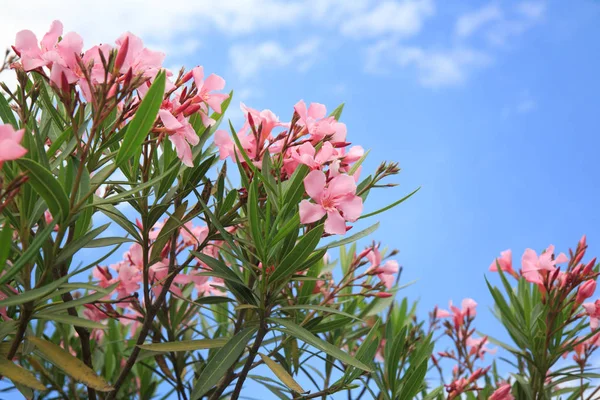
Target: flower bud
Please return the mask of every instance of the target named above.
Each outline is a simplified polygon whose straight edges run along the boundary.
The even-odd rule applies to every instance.
[[[115,70],[118,71],[122,68],[128,52],[129,42],[129,36],[126,36],[121,46],[118,51],[115,63]]]
[[[586,276],[591,274],[596,263],[596,258],[594,258],[585,266],[582,272],[583,275]]]
[[[375,297],[382,298],[388,298],[393,296],[393,294],[388,292],[377,292],[379,293],[375,293]]]
[[[596,281],[594,280],[588,280],[585,282],[579,287],[576,298],[576,302],[579,304],[582,304],[584,300],[590,297],[594,294],[596,287]]]
[[[189,81],[193,76],[193,70],[189,70],[181,79],[181,83],[183,84]]]

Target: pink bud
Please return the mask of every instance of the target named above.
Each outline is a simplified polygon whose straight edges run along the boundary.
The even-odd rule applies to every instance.
[[[190,106],[186,108],[183,112],[184,116],[187,117],[199,111],[201,107],[200,104],[191,104]]]
[[[596,263],[596,258],[593,258],[584,268],[582,273],[585,277],[586,276],[592,273],[592,271]]]
[[[577,294],[576,301],[578,304],[582,304],[584,300],[590,297],[594,294],[596,287],[596,281],[594,280],[588,280],[582,284],[579,288]]]
[[[580,248],[586,247],[586,235],[584,234],[581,238],[578,244],[578,247],[582,247]]]
[[[388,298],[393,296],[394,295],[388,292],[379,292],[375,294],[375,297],[382,298]]]
[[[129,36],[126,36],[118,52],[115,63],[115,68],[118,72],[119,71],[123,65],[126,58],[128,52],[129,42]]]
[[[190,70],[182,77],[181,82],[182,84],[188,82],[193,76],[193,72],[194,71]]]

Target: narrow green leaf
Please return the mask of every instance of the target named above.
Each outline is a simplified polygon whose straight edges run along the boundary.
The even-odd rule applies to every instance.
[[[338,121],[339,121],[343,111],[345,104],[346,103],[342,103],[331,112],[330,116],[333,116],[337,122]]]
[[[362,215],[359,219],[362,219],[370,217],[381,213],[395,207],[411,197],[420,190],[420,187],[415,190],[406,196],[392,203],[387,206],[373,212],[366,214]]]
[[[29,336],[27,338],[45,358],[57,367],[61,369],[67,374],[76,380],[81,382],[90,387],[99,391],[108,392],[114,389],[100,376],[99,376],[79,359],[55,344],[37,337]]]
[[[297,269],[297,267],[303,263],[315,249],[319,242],[322,236],[324,228],[323,225],[319,225],[311,230],[300,238],[293,250],[286,255],[270,277],[271,281],[274,282],[278,280],[292,275]]]
[[[229,338],[219,338],[217,339],[189,340],[173,342],[155,343],[138,345],[141,349],[157,352],[178,352],[193,351],[203,349],[222,348],[229,340]]]
[[[379,227],[379,221],[371,226],[355,234],[345,238],[337,241],[331,242],[320,248],[318,250],[325,249],[329,249],[341,246],[355,242],[367,236],[376,231]]]
[[[11,361],[7,360],[3,357],[0,357],[0,375],[4,376],[10,379],[13,383],[20,384],[39,391],[43,391],[46,390],[46,386],[39,381],[32,373],[25,369],[15,364]]]
[[[101,226],[90,231],[84,235],[74,240],[62,249],[55,261],[55,264],[60,264],[67,260],[76,253],[88,244],[99,235],[107,229],[110,225],[110,222]]]
[[[242,354],[246,346],[254,334],[256,330],[255,328],[246,328],[232,338],[219,350],[214,354],[200,375],[194,386],[190,397],[193,400],[198,400],[209,390],[218,383],[225,373],[238,359]]]
[[[0,233],[0,274],[4,271],[6,265],[6,261],[10,253],[12,245],[12,230],[10,224],[6,221]]]
[[[270,318],[269,320],[277,325],[274,329],[284,332],[305,342],[339,360],[347,364],[358,368],[364,371],[371,372],[372,370],[370,367],[359,361],[355,358],[344,352],[337,347],[327,342],[312,334],[311,332],[288,320],[276,318]]]
[[[280,364],[274,361],[267,356],[261,353],[258,353],[263,361],[276,376],[290,389],[294,392],[299,393],[305,393],[305,391],[293,378]]]
[[[37,300],[54,291],[62,284],[68,280],[68,276],[66,276],[45,286],[35,289],[23,292],[18,294],[12,295],[0,301],[0,307],[4,307],[18,305]]]
[[[67,314],[55,313],[57,314],[49,313],[45,313],[43,314],[37,314],[33,316],[33,319],[37,319],[44,320],[61,323],[93,329],[106,329],[109,327],[97,322],[86,319],[73,316]]]
[[[164,70],[161,70],[158,74],[138,108],[132,120],[128,125],[127,131],[116,158],[116,164],[120,166],[129,161],[136,153],[141,146],[154,124],[164,97],[166,77]]]
[[[66,220],[69,215],[69,200],[61,184],[56,179],[49,170],[32,160],[24,158],[17,160],[18,165],[27,172],[29,178],[28,183],[30,183],[34,189],[46,202],[54,218],[60,222]]]
[[[10,107],[8,100],[4,96],[3,94],[0,94],[0,118],[4,123],[12,125],[14,129],[18,129],[18,124],[16,119],[14,113]]]

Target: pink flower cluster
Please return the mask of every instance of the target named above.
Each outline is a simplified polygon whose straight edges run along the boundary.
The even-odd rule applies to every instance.
[[[589,316],[592,329],[598,328],[600,320],[600,299],[593,303],[584,303],[585,300],[593,296],[597,285],[596,281],[598,274],[594,269],[596,262],[595,258],[586,263],[581,263],[587,248],[586,236],[583,236],[578,243],[575,252],[569,251],[570,257],[562,253],[555,257],[554,246],[550,245],[546,250],[539,255],[532,249],[527,248],[522,256],[520,274],[515,271],[512,264],[512,253],[509,249],[501,253],[501,257],[493,261],[489,268],[490,271],[496,272],[498,268],[516,278],[522,277],[529,282],[536,284],[544,296],[544,300],[549,296],[557,296],[562,300],[570,298],[576,306],[581,304]],[[563,269],[559,264],[567,264]]]
[[[99,286],[106,288],[117,283],[113,293],[108,294],[104,299],[110,299],[116,295],[112,303],[121,308],[122,312],[115,310],[110,303],[104,302],[100,304],[88,304],[85,311],[88,318],[97,321],[101,321],[111,318],[117,318],[127,324],[133,324],[131,333],[134,333],[142,308],[138,299],[143,277],[144,260],[143,247],[135,242],[124,255],[122,260],[108,267],[98,266],[94,269],[92,275],[97,281]],[[210,270],[208,266],[198,260],[195,268],[190,268],[188,272],[176,275],[169,289],[172,295],[179,297],[183,297],[182,288],[188,285],[193,285],[199,296],[226,296],[222,279],[200,274]],[[162,290],[164,281],[169,274],[169,269],[171,250],[169,243],[160,251],[161,259],[148,267],[148,276],[152,293],[157,297]],[[180,235],[175,248],[175,258],[189,248],[194,249],[206,240],[208,233],[208,228],[194,225],[188,221],[180,231]],[[203,248],[202,252],[212,257],[218,257],[218,251],[224,244],[220,241],[213,241]],[[156,240],[164,223],[157,223],[151,232],[149,245],[150,251]]]
[[[487,347],[488,340],[486,336],[478,338],[474,338],[475,329],[471,327],[476,316],[477,303],[473,299],[467,298],[462,301],[460,308],[450,302],[448,311],[436,308],[432,314],[432,329],[437,328],[439,318],[447,319],[443,324],[445,334],[451,341],[454,347],[446,351],[438,352],[438,358],[431,356],[435,366],[440,369],[439,363],[440,359],[447,359],[454,362],[452,382],[446,386],[449,399],[459,398],[461,394],[471,391],[477,391],[481,390],[477,383],[478,379],[484,377],[491,367],[476,367],[476,363],[483,361],[486,353],[495,353],[497,349]],[[497,399],[512,399],[509,397],[499,397],[502,393],[501,386],[495,394]],[[507,391],[510,392],[510,384]]]
[[[21,68],[26,71],[35,71],[47,79],[51,85],[61,92],[69,92],[76,87],[87,101],[93,103],[99,86],[111,84],[108,96],[115,96],[120,86],[127,87],[133,82],[141,82],[137,87],[137,102],[142,99],[156,76],[163,68],[164,53],[150,50],[144,46],[140,38],[128,32],[117,39],[114,47],[107,44],[96,45],[84,52],[82,39],[77,33],[69,32],[63,36],[63,26],[61,22],[55,21],[39,43],[34,33],[28,30],[18,31],[13,49],[20,57],[20,64],[13,64],[13,68]],[[193,167],[191,147],[199,143],[199,138],[189,122],[190,115],[199,114],[205,127],[216,123],[209,115],[211,109],[218,113],[222,113],[221,104],[229,95],[213,92],[224,89],[225,81],[214,73],[205,79],[203,68],[199,66],[173,82],[171,81],[172,73],[167,71],[166,96],[159,114],[159,120],[162,126],[157,128],[158,132],[165,133],[176,148],[177,154],[185,165]],[[136,110],[125,108],[122,102],[119,107],[128,119]],[[114,67],[108,71],[106,61],[115,53]],[[188,88],[185,84],[193,78],[194,84]]]
[[[241,107],[246,119],[244,125],[236,134],[243,150],[254,166],[261,169],[264,157],[273,157],[273,164],[281,168],[278,177],[283,180],[288,179],[300,165],[305,165],[311,170],[304,180],[306,192],[312,201],[303,200],[300,205],[300,219],[302,224],[310,224],[318,221],[325,217],[325,233],[343,235],[347,231],[346,222],[355,222],[362,212],[362,199],[356,195],[356,182],[360,172],[359,168],[353,176],[348,175],[352,165],[362,157],[365,152],[359,145],[346,149],[350,144],[346,142],[346,125],[337,121],[333,116],[326,117],[326,106],[314,102],[307,107],[305,102],[301,100],[294,107],[294,116],[291,123],[281,122],[271,110],[258,111],[242,104]],[[215,133],[215,143],[219,149],[221,159],[230,158],[245,165],[245,158],[227,132],[220,130]],[[275,132],[275,128],[281,128],[281,132]]]

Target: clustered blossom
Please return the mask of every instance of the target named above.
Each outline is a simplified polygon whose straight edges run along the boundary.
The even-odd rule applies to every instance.
[[[313,290],[313,294],[320,294],[323,296],[322,305],[330,303],[345,289],[354,287],[360,289],[355,295],[366,297],[384,298],[394,296],[389,291],[393,286],[396,276],[401,271],[396,260],[386,260],[381,268],[382,256],[379,250],[379,245],[373,244],[359,253],[353,255],[346,276],[341,281],[337,282],[333,279],[332,273],[328,271],[321,274],[316,282]],[[365,270],[361,273],[358,269],[369,263],[372,264]],[[326,253],[323,264],[328,265],[329,261],[329,257]],[[376,275],[379,277],[379,282],[372,282],[372,277]],[[389,256],[393,256],[397,252],[393,251]],[[301,271],[302,275],[307,271]]]
[[[461,394],[471,391],[478,391],[482,389],[477,384],[478,379],[485,376],[491,367],[476,367],[476,363],[484,361],[485,353],[495,353],[496,349],[487,347],[488,340],[486,336],[474,338],[475,329],[471,328],[476,316],[477,303],[473,299],[467,298],[461,302],[461,307],[454,306],[450,301],[449,310],[445,310],[436,308],[432,314],[432,329],[437,329],[440,319],[446,319],[442,324],[445,334],[452,342],[453,348],[446,351],[438,352],[438,357],[432,356],[433,361],[435,366],[440,370],[439,360],[444,358],[454,362],[452,382],[446,386],[449,399],[459,398]]]
[[[215,143],[219,149],[221,159],[230,158],[245,165],[247,156],[255,168],[261,169],[264,157],[273,157],[273,165],[280,167],[279,178],[283,180],[288,179],[300,165],[306,165],[310,170],[304,181],[306,192],[312,201],[304,199],[300,205],[300,220],[302,224],[313,224],[325,217],[325,233],[343,235],[347,230],[346,222],[355,222],[362,212],[362,198],[358,196],[356,182],[360,173],[360,166],[353,174],[349,175],[353,163],[357,162],[364,154],[362,147],[356,146],[346,149],[350,144],[346,142],[346,125],[337,121],[333,116],[326,117],[326,107],[318,103],[312,103],[307,107],[305,102],[301,100],[294,107],[294,116],[291,123],[283,122],[270,110],[257,111],[242,104],[241,108],[246,118],[244,125],[236,134],[242,149],[238,149],[234,139],[224,130],[218,130],[215,134]],[[274,132],[278,128],[283,129],[279,132]]]
[[[587,247],[586,237],[584,235],[578,243],[574,253],[571,249],[569,258],[565,253],[554,255],[555,247],[551,245],[539,255],[532,249],[527,248],[522,256],[520,274],[513,269],[511,251],[507,250],[501,253],[501,257],[491,263],[489,270],[496,272],[499,266],[502,271],[509,274],[518,279],[520,277],[538,286],[543,295],[544,303],[550,298],[557,299],[562,302],[570,299],[574,304],[573,311],[578,305],[582,305],[590,320],[591,329],[598,329],[600,318],[600,301],[584,303],[585,300],[593,296],[597,285],[596,281],[598,274],[595,269],[596,263],[596,257],[586,263],[582,263]],[[567,263],[565,267],[558,265]]]
[[[96,94],[105,101],[111,98],[118,98],[118,109],[122,112],[122,120],[127,120],[135,113],[136,107],[143,98],[159,72],[163,70],[164,53],[151,50],[145,47],[141,39],[129,32],[123,34],[116,41],[114,46],[107,44],[94,46],[85,51],[82,38],[76,33],[70,32],[63,36],[63,24],[55,20],[40,42],[32,31],[26,30],[18,32],[13,49],[20,58],[20,63],[13,63],[12,68],[38,72],[59,92],[68,93],[74,88],[88,103],[99,104]],[[217,113],[222,113],[221,105],[230,95],[216,92],[225,88],[225,80],[213,73],[205,79],[203,67],[197,66],[183,76],[183,70],[175,82],[171,81],[172,73],[166,69],[165,97],[153,132],[159,135],[160,141],[165,134],[175,147],[178,156],[187,167],[193,167],[192,153],[191,148],[199,143],[199,138],[190,122],[190,117],[198,113],[205,127],[212,125],[216,122],[210,115],[210,108]],[[107,60],[111,59],[111,54],[115,55],[113,68],[109,70]],[[132,99],[125,94],[134,90],[138,91]],[[109,85],[109,89],[106,93],[102,91],[105,85]],[[192,86],[184,85],[193,78]],[[123,95],[119,95],[119,90],[124,91]]]
[[[144,261],[143,247],[135,242],[124,255],[122,260],[107,267],[101,266],[96,266],[92,274],[100,287],[107,288],[117,284],[113,292],[106,295],[105,300],[111,299],[116,296],[112,303],[120,307],[122,311],[115,309],[110,303],[94,304],[87,304],[85,312],[88,318],[97,321],[104,321],[110,318],[116,318],[130,326],[132,335],[139,324],[141,303],[138,299],[143,277]],[[186,273],[180,273],[175,276],[169,290],[172,295],[179,298],[183,297],[182,288],[192,284],[199,296],[227,296],[222,279],[201,274],[211,269],[197,258],[197,263],[195,267],[191,267]],[[169,243],[161,250],[161,260],[155,262],[148,267],[148,277],[153,295],[157,297],[163,288],[163,283],[169,274],[169,269],[171,250]],[[204,242],[208,235],[208,229],[203,226],[194,226],[192,222],[188,222],[181,229],[176,245],[175,258],[187,249],[195,249]],[[224,244],[220,241],[212,241],[203,247],[202,253],[217,258],[219,250]],[[149,249],[151,249],[160,232],[164,222],[158,222],[150,233]],[[96,331],[96,338],[101,339],[102,335]]]

